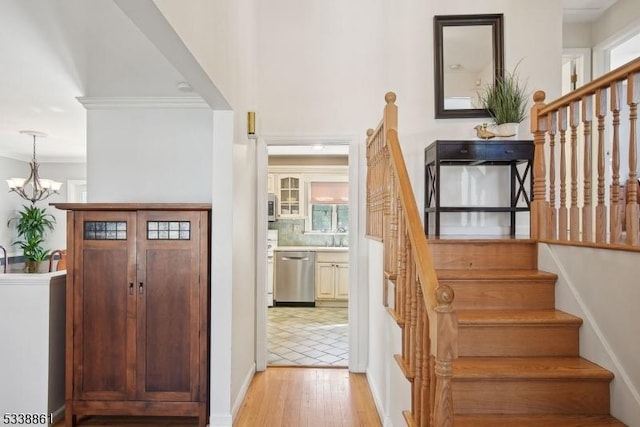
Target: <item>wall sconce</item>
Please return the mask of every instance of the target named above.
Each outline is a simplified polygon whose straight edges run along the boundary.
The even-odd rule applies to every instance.
[[[247,130],[248,138],[251,139],[256,139],[257,137],[255,131],[255,112],[251,111],[249,111],[247,117]]]

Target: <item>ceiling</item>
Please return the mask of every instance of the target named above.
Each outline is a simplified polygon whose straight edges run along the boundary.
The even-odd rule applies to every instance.
[[[28,161],[31,157],[32,139],[18,132],[22,130],[34,130],[48,134],[47,138],[38,140],[37,152],[39,161],[84,161],[86,154],[86,125],[85,110],[76,97],[127,97],[186,96],[176,85],[185,79],[132,22],[113,0],[0,0],[0,78],[3,83],[0,98],[0,156]],[[562,0],[566,19],[573,21],[588,21],[594,19],[616,0]]]
[[[34,130],[46,133],[48,137],[37,141],[38,160],[84,161],[86,133],[85,109],[75,97],[108,97],[184,96],[175,85],[184,79],[119,8],[112,0],[0,0],[0,78],[3,83],[0,98],[0,155],[25,160],[31,159],[32,137],[20,134],[20,130]]]

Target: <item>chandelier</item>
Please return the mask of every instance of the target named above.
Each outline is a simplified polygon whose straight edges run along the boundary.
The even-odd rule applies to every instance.
[[[30,174],[28,178],[13,178],[6,180],[10,190],[20,195],[23,199],[28,200],[33,204],[37,201],[45,199],[53,194],[58,194],[63,183],[47,179],[40,179],[38,171],[39,165],[36,158],[36,137],[46,137],[46,133],[28,130],[22,130],[21,134],[31,135],[33,138],[33,158],[30,164]],[[28,190],[29,183],[31,186],[30,192]]]

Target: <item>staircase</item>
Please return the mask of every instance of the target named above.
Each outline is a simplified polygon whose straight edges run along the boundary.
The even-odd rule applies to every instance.
[[[555,309],[554,291],[556,275],[537,270],[537,244],[529,240],[459,240],[429,239],[439,283],[451,286],[455,292],[455,308],[458,313],[458,358],[454,363],[453,380],[454,426],[492,427],[563,426],[625,426],[609,414],[609,384],[613,377],[610,372],[579,356],[579,329],[582,319]]]

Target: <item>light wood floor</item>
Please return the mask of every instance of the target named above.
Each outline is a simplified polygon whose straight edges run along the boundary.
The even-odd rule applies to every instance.
[[[233,427],[377,427],[381,425],[365,374],[349,373],[346,369],[330,368],[270,367],[264,372],[260,372],[255,375]],[[82,421],[79,426],[128,427],[155,427],[160,426],[183,427],[192,427],[197,423],[178,418],[124,418],[92,417]],[[64,422],[60,421],[55,427],[64,427]]]
[[[253,427],[257,426],[286,427],[349,427],[358,426],[375,427],[381,425],[365,375],[349,373],[346,369],[322,368],[269,367],[266,371],[256,374],[243,403],[236,421],[233,427]]]

